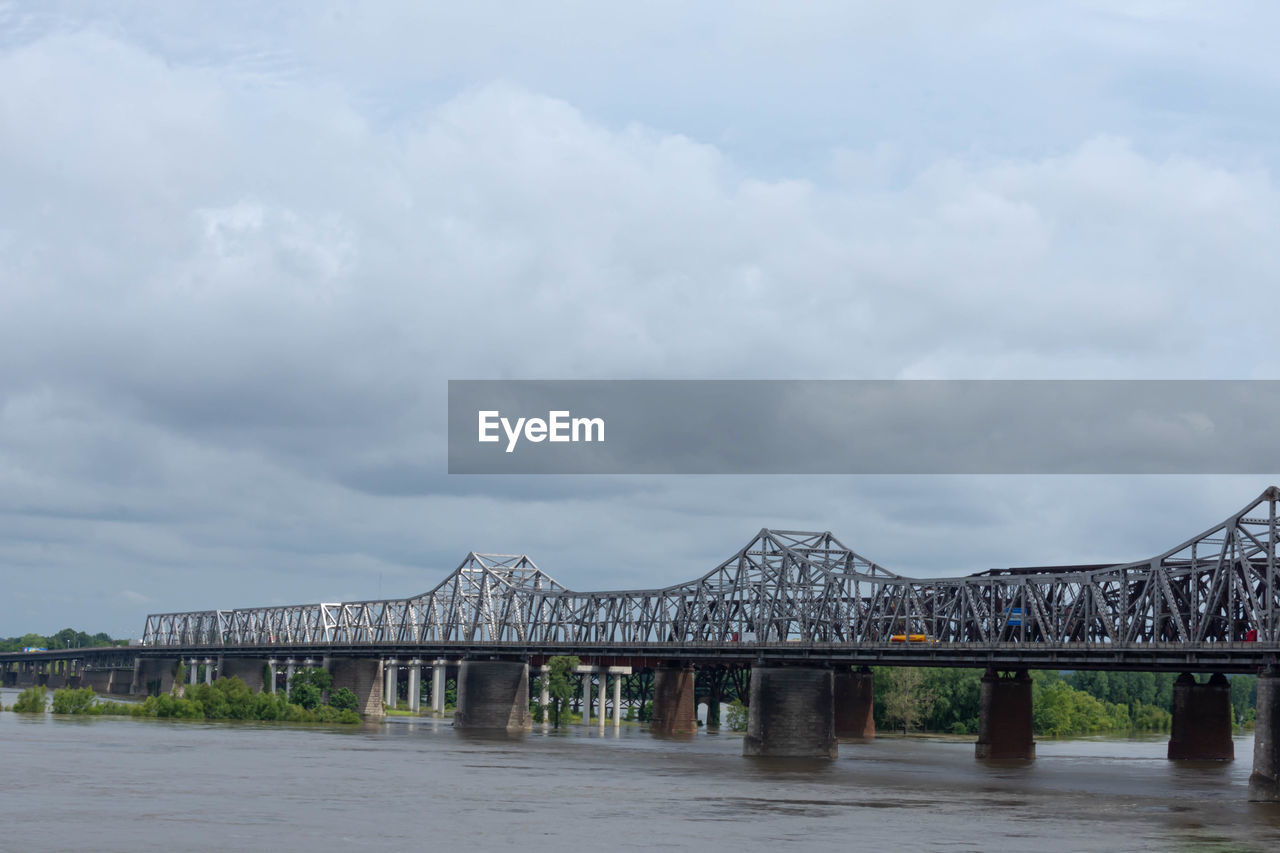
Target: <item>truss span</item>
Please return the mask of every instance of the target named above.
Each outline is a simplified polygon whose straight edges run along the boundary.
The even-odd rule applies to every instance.
[[[901,577],[853,552],[831,534],[763,529],[746,546],[699,579],[659,589],[586,592],[569,590],[542,571],[526,556],[469,553],[456,570],[430,592],[406,599],[148,615],[143,641],[148,646],[176,647],[424,645],[437,648],[491,643],[510,648],[561,645],[587,647],[699,646],[804,643],[854,647],[883,645],[897,641],[996,649],[1010,646],[1139,648],[1145,645],[1215,648],[1242,641],[1277,644],[1277,489],[1273,486],[1222,523],[1151,559],[1115,565],[1002,570],[960,577],[925,579]]]

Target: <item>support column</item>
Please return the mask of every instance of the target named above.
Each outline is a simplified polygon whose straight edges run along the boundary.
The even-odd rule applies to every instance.
[[[621,718],[621,693],[622,673],[613,672],[615,668],[611,667],[610,672],[612,673],[613,685],[613,727],[616,729],[620,728]]]
[[[457,706],[454,717],[454,726],[459,729],[484,730],[527,731],[531,729],[528,695],[528,664],[523,662],[494,660],[464,660],[459,668],[457,698]]]
[[[546,728],[550,725],[549,712],[550,701],[549,690],[550,667],[546,664],[542,664],[539,669],[540,679],[540,689],[539,702],[542,712],[542,719],[543,727]]]
[[[129,689],[130,694],[140,694],[144,691],[145,685],[141,682],[142,659],[135,657],[134,661],[132,678]],[[22,684],[21,679],[18,684]]]
[[[358,702],[357,711],[364,717],[379,717],[384,716],[380,690],[383,679],[383,662],[379,659],[335,658],[333,666],[333,678],[332,691],[347,688],[356,694]]]
[[[1198,683],[1191,673],[1182,673],[1173,685],[1171,735],[1166,756],[1171,760],[1234,760],[1234,746],[1231,738],[1233,709],[1231,703],[1229,680],[1221,673],[1214,673],[1206,684]]]
[[[432,690],[431,694],[433,711],[437,714],[443,714],[445,709],[445,689],[446,661],[442,660],[433,661]]]
[[[188,683],[191,685],[196,685],[198,681],[199,660],[195,658],[192,658],[189,663],[188,676]]]
[[[583,679],[582,702],[582,719],[581,721],[584,726],[590,725],[592,704],[591,689],[591,668],[587,667],[579,667],[578,671],[582,673]]]
[[[224,658],[219,674],[226,677],[235,677],[243,681],[250,690],[255,693],[261,693],[265,687],[263,675],[264,660],[256,658]]]
[[[1257,704],[1254,737],[1254,766],[1249,781],[1249,800],[1255,802],[1280,802],[1280,670],[1268,669],[1260,673],[1257,684]]]
[[[835,734],[837,738],[867,742],[875,738],[873,675],[868,667],[863,666],[857,672],[842,667],[834,672],[834,696]]]
[[[666,662],[655,671],[653,710],[649,728],[651,733],[662,735],[678,735],[695,734],[697,730],[695,695],[695,672],[692,666]]]
[[[213,679],[213,659],[207,658],[203,661],[205,668],[204,683],[207,685],[212,683]]]
[[[1026,670],[1020,670],[1012,677],[1000,677],[994,669],[988,669],[981,680],[979,732],[974,755],[979,759],[1035,759],[1035,750],[1032,728],[1032,682]]]
[[[269,659],[267,663],[268,667],[268,682],[267,689],[272,694],[277,693],[277,661],[274,659]]]
[[[598,719],[600,727],[603,728],[606,722],[607,716],[607,711],[606,696],[608,675],[606,667],[600,667],[598,671],[597,691],[598,703]]]
[[[384,696],[383,700],[388,709],[396,709],[398,681],[398,662],[395,658],[386,660],[384,664],[385,682]]]
[[[414,713],[418,713],[420,709],[420,697],[421,660],[414,659],[409,661],[408,680],[408,709]]]
[[[743,756],[837,758],[837,742],[834,731],[834,679],[831,669],[808,667],[754,666],[751,677],[748,730],[743,742]]]

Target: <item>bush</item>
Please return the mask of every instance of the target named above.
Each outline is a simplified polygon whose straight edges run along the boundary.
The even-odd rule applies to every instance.
[[[46,705],[47,693],[47,688],[43,686],[33,686],[22,691],[10,710],[20,713],[44,713]]]
[[[726,725],[731,731],[738,732],[746,732],[748,727],[749,709],[738,699],[734,699],[728,706],[726,717]]]
[[[320,706],[322,697],[321,689],[312,683],[297,680],[296,675],[289,694],[289,701],[293,704],[298,705],[307,710],[315,710]]]
[[[92,688],[83,688],[77,689],[63,688],[55,690],[52,699],[52,712],[56,714],[101,714],[95,703],[96,696]]]

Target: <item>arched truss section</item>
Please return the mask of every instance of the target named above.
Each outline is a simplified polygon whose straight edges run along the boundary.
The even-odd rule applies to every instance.
[[[543,572],[526,556],[471,553],[432,591],[407,599],[150,615],[143,642],[159,646],[248,645],[476,644],[695,645],[802,642],[875,645],[914,635],[930,642],[992,647],[1022,642],[1047,645],[1175,643],[1199,646],[1252,639],[1274,643],[1277,639],[1276,549],[1278,488],[1272,487],[1222,523],[1149,560],[1108,566],[1000,570],[956,578],[916,579],[899,576],[849,550],[833,534],[763,529],[733,556],[697,580],[660,589],[587,592],[570,591]]]

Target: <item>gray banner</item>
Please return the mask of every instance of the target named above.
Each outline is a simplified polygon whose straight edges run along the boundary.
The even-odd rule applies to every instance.
[[[1280,472],[1280,380],[1093,381],[1089,380],[898,381],[826,380],[767,381],[699,380],[451,380],[448,385],[450,474],[1255,474]]]

